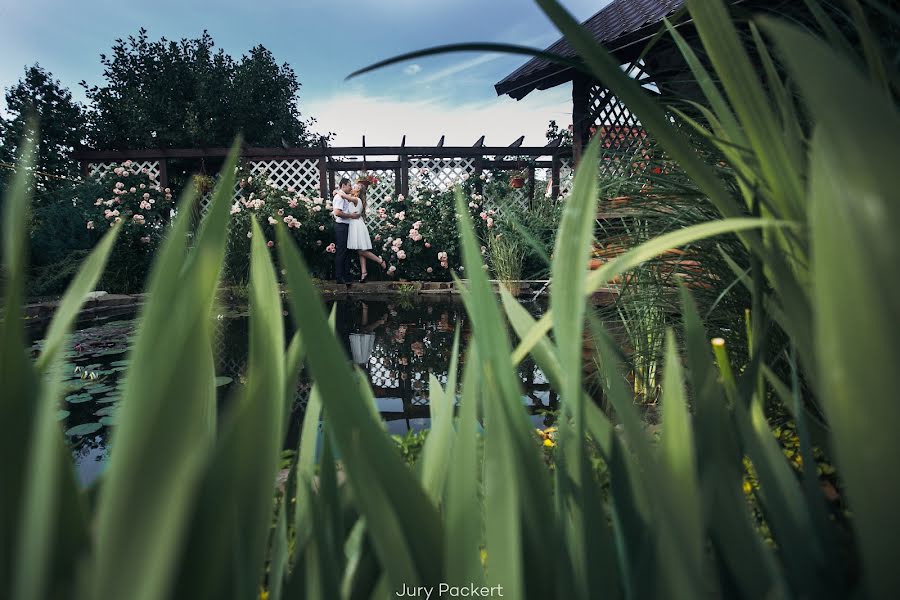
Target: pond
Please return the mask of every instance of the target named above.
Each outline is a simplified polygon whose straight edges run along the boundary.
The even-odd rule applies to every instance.
[[[429,428],[428,383],[430,373],[446,385],[455,328],[460,326],[462,354],[470,332],[469,322],[461,301],[442,299],[426,298],[414,301],[342,299],[328,301],[329,311],[336,302],[336,332],[345,349],[348,360],[355,362],[366,373],[388,433],[399,434]],[[114,427],[122,376],[128,367],[128,351],[136,324],[133,312],[79,322],[65,345],[65,394],[57,413],[73,452],[79,480],[87,486],[102,473],[110,452],[108,441]],[[215,343],[217,382],[220,410],[242,382],[247,363],[249,315],[235,311],[219,317]],[[543,412],[557,407],[557,396],[549,387],[543,373],[530,361],[524,361],[518,368],[524,394],[523,399],[536,426],[544,422]],[[285,442],[284,449],[295,449],[311,387],[309,379],[300,375]],[[43,331],[36,327],[32,332],[32,354],[36,356],[41,349]],[[533,315],[539,316],[544,309],[537,303],[528,305]],[[286,332],[291,335],[293,327],[289,317],[285,317]]]

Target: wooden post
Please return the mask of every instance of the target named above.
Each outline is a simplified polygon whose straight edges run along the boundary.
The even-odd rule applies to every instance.
[[[475,187],[476,191],[479,195],[483,195],[483,182],[481,178],[484,168],[484,156],[476,156],[474,163],[474,177],[476,177],[475,183]]]
[[[320,195],[324,200],[330,197],[328,186],[327,163],[327,158],[324,154],[318,159],[319,179]]]
[[[577,165],[588,140],[588,106],[590,86],[590,82],[586,77],[578,76],[573,79],[572,88],[573,114],[572,113],[573,133],[573,163]]]
[[[529,164],[528,169],[529,190],[528,188],[529,207],[533,207],[535,203],[535,168],[533,164]]]
[[[399,156],[398,155],[400,178],[400,189],[399,193],[403,195],[405,199],[409,194],[409,175],[408,171],[409,167],[408,155],[402,150]],[[401,150],[405,148],[406,142],[406,136],[404,135],[401,142]]]
[[[167,162],[165,158],[160,158],[158,162],[159,166],[159,185],[163,190],[168,187]]]
[[[559,154],[555,152],[552,156],[551,179],[552,184],[551,191],[551,198],[555,201],[559,198],[560,188],[560,176],[561,162]]]

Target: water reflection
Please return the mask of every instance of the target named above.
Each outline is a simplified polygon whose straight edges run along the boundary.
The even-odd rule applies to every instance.
[[[467,341],[470,334],[470,323],[461,302],[445,299],[425,299],[407,303],[385,300],[337,299],[327,303],[328,310],[335,309],[335,331],[344,348],[346,360],[358,366],[366,375],[373,391],[378,409],[391,434],[400,434],[429,427],[428,386],[429,376],[433,375],[444,386],[447,382],[455,329],[459,326],[461,333],[459,377],[465,361]],[[218,373],[230,376],[238,382],[246,367],[247,343],[247,318],[239,317],[225,321],[220,334],[222,339]],[[535,422],[540,424],[539,410],[555,408],[558,400],[541,371],[528,359],[518,367],[524,393],[523,401],[536,416]],[[301,373],[296,392],[293,412],[286,441],[287,448],[295,444],[311,387],[310,379]],[[536,304],[531,306],[534,316],[540,316],[542,307]],[[292,333],[293,327],[288,318],[285,323],[286,331]]]
[[[444,386],[448,379],[454,333],[458,326],[461,332],[460,372],[465,361],[470,325],[461,302],[444,298],[409,301],[342,299],[327,303],[329,311],[336,303],[336,333],[345,350],[346,360],[358,366],[368,377],[380,413],[390,434],[400,434],[429,428],[428,384],[431,374]],[[108,443],[121,391],[121,376],[128,367],[127,353],[135,327],[134,320],[107,319],[82,323],[65,344],[64,357],[67,363],[66,396],[62,401],[59,417],[72,447],[80,479],[84,484],[93,481],[104,469],[109,454]],[[224,316],[219,322],[215,338],[220,414],[224,413],[231,398],[240,390],[246,372],[248,348],[248,315],[243,312]],[[536,425],[541,424],[541,409],[555,408],[558,400],[541,372],[529,359],[518,367],[523,390],[523,403],[528,406]],[[295,448],[311,387],[308,376],[300,374],[284,448]],[[285,315],[285,330],[289,336],[294,333],[291,318]],[[43,342],[35,341],[31,351],[35,357],[39,352]],[[541,306],[531,305],[534,316],[540,316]],[[32,340],[39,340],[43,332],[32,330]]]

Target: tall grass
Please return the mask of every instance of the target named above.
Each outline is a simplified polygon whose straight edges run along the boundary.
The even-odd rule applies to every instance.
[[[587,274],[597,195],[597,144],[588,148],[564,212],[553,255],[550,311],[537,322],[506,292],[500,306],[491,289],[463,196],[457,198],[466,282],[464,298],[473,328],[460,388],[431,381],[432,428],[418,471],[409,469],[381,425],[366,379],[347,363],[302,258],[281,226],[276,246],[297,334],[285,341],[276,273],[258,230],[251,250],[250,353],[246,383],[224,416],[216,420],[211,313],[222,265],[235,152],[231,154],[202,227],[188,247],[189,211],[182,210],[156,260],[123,391],[109,469],[93,492],[79,489],[54,414],[60,393],[59,346],[110,252],[116,229],[97,247],[61,302],[40,357],[30,361],[23,345],[24,233],[33,152],[27,149],[4,207],[4,295],[0,366],[3,384],[0,489],[0,584],[3,596],[18,600],[52,598],[254,598],[264,585],[268,598],[387,598],[406,586],[502,586],[503,597],[898,597],[900,577],[892,562],[897,550],[897,416],[891,368],[899,363],[900,285],[890,274],[900,255],[895,229],[900,221],[891,166],[900,140],[900,121],[882,69],[862,67],[822,40],[774,20],[765,21],[814,125],[809,142],[782,135],[789,112],[780,112],[750,68],[719,0],[688,3],[728,97],[712,94],[722,132],[744,137],[736,157],[750,195],[736,199],[655,106],[555,1],[539,1],[593,69],[639,116],[723,214],[721,219],[667,232]],[[583,393],[581,355],[587,296],[601,284],[669,250],[722,234],[737,234],[758,265],[749,278],[753,299],[749,363],[731,363],[725,343],[709,339],[689,292],[681,290],[683,357],[667,331],[662,372],[662,437],[657,445],[648,437],[618,366],[618,354],[596,326],[604,385],[620,428]],[[761,319],[772,318],[791,334],[796,353],[830,420],[829,438],[848,494],[862,574],[856,578],[835,540],[840,536],[817,485],[797,370],[790,382],[769,381],[796,413],[805,461],[803,476],[795,477],[766,423],[762,405]],[[562,397],[555,470],[548,473],[522,403],[515,365],[530,354]],[[282,493],[276,492],[275,477],[293,386],[302,365],[315,381],[291,475]],[[754,494],[774,543],[768,545],[750,515],[741,480],[746,456],[761,482]],[[591,468],[595,453],[610,471],[607,495]],[[761,219],[742,216],[760,194]],[[321,458],[314,456],[321,416],[323,435]],[[510,321],[520,341],[514,347],[503,320]]]

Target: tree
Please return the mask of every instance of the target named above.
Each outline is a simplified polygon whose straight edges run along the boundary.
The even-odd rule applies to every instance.
[[[76,146],[82,143],[85,135],[85,118],[82,106],[73,100],[71,92],[37,64],[25,69],[25,76],[15,85],[7,89],[5,96],[7,110],[12,116],[8,119],[0,118],[2,129],[0,136],[0,159],[6,166],[13,162],[26,129],[26,125],[30,115],[34,115],[39,121],[39,131],[37,171],[50,175],[36,180],[48,188],[58,187],[65,177],[74,177],[78,175],[78,164],[69,157]],[[7,172],[5,167],[1,170]]]
[[[237,62],[216,46],[207,31],[198,39],[150,41],[143,27],[136,36],[116,40],[110,56],[101,55],[105,82],[102,86],[90,86],[81,81],[92,104],[89,116],[91,127],[91,143],[98,148],[111,149],[168,147],[229,146],[238,133],[243,133],[245,144],[260,146],[277,146],[283,143],[295,146],[311,145],[319,139],[309,130],[314,120],[301,118],[297,97],[300,84],[293,70],[286,64],[279,67],[270,51],[259,45]]]

